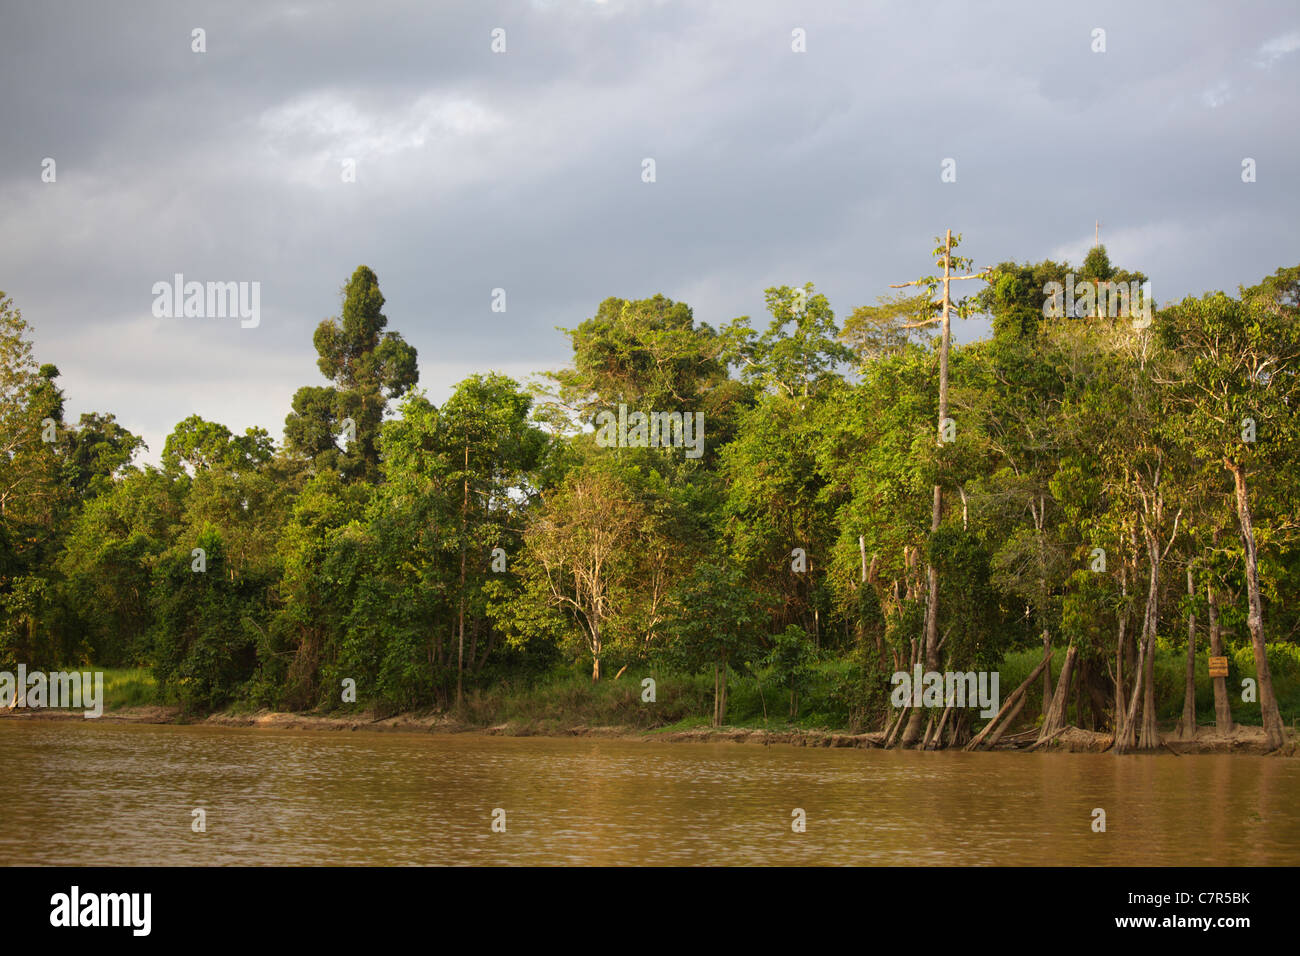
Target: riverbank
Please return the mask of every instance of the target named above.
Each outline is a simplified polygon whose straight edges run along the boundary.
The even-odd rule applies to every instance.
[[[261,710],[248,712],[223,711],[198,719],[187,719],[178,707],[150,705],[119,707],[97,719],[117,723],[170,724],[307,731],[357,731],[558,738],[587,737],[637,741],[684,743],[714,743],[725,742],[806,747],[875,749],[883,747],[884,735],[878,732],[853,734],[846,731],[795,728],[777,729],[736,726],[673,726],[649,729],[628,726],[566,725],[556,722],[510,722],[489,726],[466,722],[444,713],[403,713],[380,718],[369,711],[343,716]],[[1228,735],[1219,735],[1212,726],[1199,727],[1194,738],[1186,739],[1174,731],[1162,734],[1160,753],[1177,755],[1226,754],[1300,756],[1300,743],[1291,729],[1287,729],[1287,742],[1280,750],[1269,752],[1261,726],[1239,725]],[[994,749],[998,751],[1100,753],[1111,749],[1112,735],[1070,727],[1043,746],[1036,746],[1037,730],[1031,727],[1003,738]],[[85,720],[78,711],[10,711],[0,712],[2,720]]]

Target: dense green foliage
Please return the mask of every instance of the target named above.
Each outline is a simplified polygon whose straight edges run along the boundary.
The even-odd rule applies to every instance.
[[[194,415],[176,425],[155,468],[131,464],[143,444],[105,413],[65,423],[57,368],[36,365],[23,318],[0,293],[0,668],[88,664],[150,670],[161,698],[200,712],[236,703],[284,708],[458,709],[462,715],[510,712],[507,700],[553,702],[579,671],[595,682],[592,717],[641,708],[639,678],[659,674],[656,722],[747,720],[816,720],[874,730],[889,716],[890,674],[917,663],[931,567],[937,572],[944,670],[1001,670],[1004,697],[1051,647],[1078,651],[1069,719],[1096,729],[1118,728],[1131,708],[1168,722],[1180,716],[1188,612],[1198,618],[1197,711],[1214,711],[1205,658],[1211,600],[1226,651],[1236,719],[1268,723],[1259,703],[1240,703],[1240,680],[1269,670],[1284,717],[1297,710],[1300,452],[1294,421],[1300,394],[1300,267],[1280,270],[1254,287],[1187,300],[1158,310],[1149,328],[1095,308],[1055,317],[1044,310],[1046,287],[1072,273],[1067,263],[1001,264],[962,312],[991,318],[993,337],[951,350],[949,411],[956,437],[935,442],[940,347],[920,326],[934,314],[927,296],[893,296],[854,310],[842,326],[813,284],[767,290],[768,324],[756,332],[746,316],[715,330],[663,295],[639,302],[609,298],[571,332],[574,363],[527,386],[498,374],[472,375],[439,407],[417,389],[416,351],[387,326],[377,276],[362,265],[345,286],[342,318],[323,321],[313,338],[328,385],[298,390],[279,446],[259,427],[240,435]],[[1097,247],[1073,279],[1143,283],[1142,273],[1116,269]],[[620,414],[618,442],[601,441],[596,416]],[[932,487],[941,488],[942,521],[931,531]],[[1242,536],[1243,493],[1252,533]]]

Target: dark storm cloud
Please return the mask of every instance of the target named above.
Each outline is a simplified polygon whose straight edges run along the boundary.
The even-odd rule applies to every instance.
[[[439,403],[464,374],[494,368],[519,376],[564,362],[568,343],[554,325],[575,326],[606,296],[671,295],[715,326],[743,313],[761,322],[764,287],[815,281],[841,315],[929,269],[930,237],[951,226],[980,264],[1050,257],[1082,260],[1098,217],[1113,260],[1149,274],[1157,300],[1250,282],[1299,258],[1294,232],[1297,165],[1293,99],[1300,65],[1300,17],[1293,5],[961,4],[535,2],[440,4],[9,4],[0,23],[0,282],[35,327],[39,359],[60,365],[71,411],[112,410],[158,452],[172,424],[194,411],[239,429],[259,423],[277,435],[295,388],[320,383],[310,339],[316,323],[339,310],[338,288],[363,261],[379,273],[391,325],[420,349],[421,383]],[[151,286],[180,271],[189,279],[261,282],[262,324],[242,330],[236,320],[153,318]],[[1258,182],[1241,183],[1242,157],[1258,161]],[[957,160],[957,183],[940,183],[940,162]],[[41,160],[57,160],[58,182],[41,183]],[[489,311],[495,287],[507,289],[508,312]],[[207,53],[190,52],[193,28],[206,30]],[[507,54],[489,48],[493,28],[506,29]],[[792,29],[807,31],[807,53],[791,52]],[[342,160],[356,160],[357,183],[341,182]],[[1106,53],[1091,52],[1093,28],[1106,29]],[[644,157],[655,158],[657,182],[640,181]]]

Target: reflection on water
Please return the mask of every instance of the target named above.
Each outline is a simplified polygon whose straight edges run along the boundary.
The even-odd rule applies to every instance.
[[[660,744],[625,741],[264,730],[0,719],[0,848],[7,864],[119,865],[302,864],[348,865],[439,864],[1127,865],[1300,864],[1300,761],[1240,756],[910,753],[723,744]],[[207,833],[191,832],[192,809],[206,809]],[[506,810],[506,833],[491,832],[493,809]],[[807,831],[791,832],[794,808],[806,810]],[[1105,809],[1107,832],[1093,833],[1092,810]]]

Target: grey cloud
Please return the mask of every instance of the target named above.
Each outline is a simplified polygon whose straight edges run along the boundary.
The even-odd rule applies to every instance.
[[[565,362],[568,342],[554,327],[577,325],[608,295],[679,297],[715,327],[742,313],[761,318],[765,286],[815,281],[841,315],[929,269],[930,237],[951,226],[980,264],[1086,252],[1096,218],[1115,260],[1148,273],[1160,300],[1251,281],[1295,259],[1297,135],[1292,122],[1300,16],[1289,3],[1254,3],[1229,18],[1215,4],[958,4],[565,2],[520,3],[11,4],[0,33],[0,283],[36,328],[39,358],[60,365],[71,411],[111,410],[152,444],[193,411],[240,429],[258,423],[277,435],[295,388],[320,381],[310,340],[316,323],[339,310],[338,289],[360,262],[378,272],[391,325],[421,350],[422,384],[436,402],[470,369],[541,370]],[[214,320],[152,320],[150,286],[178,271],[193,279],[261,281],[264,321],[256,330]],[[340,183],[339,163],[353,152],[359,181]],[[58,183],[39,182],[42,157],[57,158]],[[492,28],[507,29],[508,54],[490,53]],[[1240,182],[1242,157],[1258,160],[1259,182]],[[958,182],[939,183],[942,158],[958,160]],[[509,312],[489,311],[492,288],[507,288]],[[190,29],[206,29],[208,53],[190,53]],[[1107,53],[1090,52],[1090,30],[1107,29]],[[793,28],[807,30],[808,53],[790,52]],[[640,182],[642,158],[657,160],[657,183]],[[960,341],[982,333],[976,321],[959,330]]]

